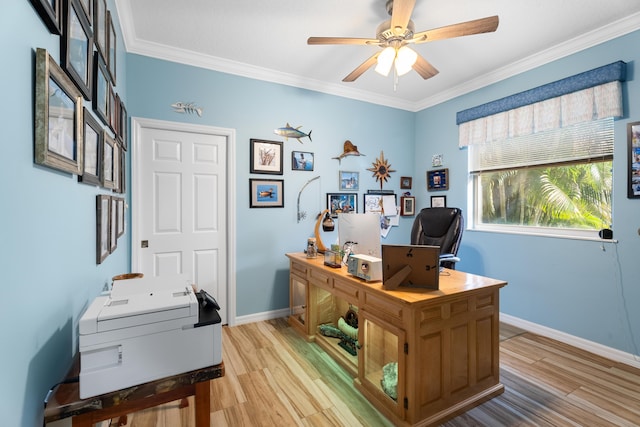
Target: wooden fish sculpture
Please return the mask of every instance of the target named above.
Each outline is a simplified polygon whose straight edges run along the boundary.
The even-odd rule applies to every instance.
[[[306,137],[312,142],[311,135],[311,130],[307,135],[298,129],[303,126],[299,126],[294,129],[288,122],[285,127],[281,127],[274,130],[274,133],[285,138],[285,140],[292,138],[297,139],[302,144],[301,138]]]
[[[343,153],[336,157],[331,157],[334,159],[338,159],[340,164],[342,159],[348,156],[364,156],[364,154],[362,154],[358,151],[358,147],[351,142],[350,140],[346,140],[343,145]]]

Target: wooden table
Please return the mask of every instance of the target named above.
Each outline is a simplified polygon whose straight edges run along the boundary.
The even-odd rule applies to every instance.
[[[191,396],[195,396],[195,418],[197,427],[210,427],[210,380],[224,376],[224,362],[220,364],[200,369],[89,398],[83,399],[79,398],[79,382],[62,384],[55,389],[45,408],[44,415],[45,423],[72,417],[72,427],[89,427],[101,421],[119,417],[145,409]],[[73,378],[79,376],[79,359],[78,357],[66,378]]]

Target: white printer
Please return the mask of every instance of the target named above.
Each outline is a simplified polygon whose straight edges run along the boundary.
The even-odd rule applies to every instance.
[[[97,297],[80,319],[79,328],[80,368],[80,398],[86,398],[221,363],[222,351],[221,320],[217,311],[217,303],[203,291],[196,293],[185,276],[128,279],[115,281],[110,294]]]

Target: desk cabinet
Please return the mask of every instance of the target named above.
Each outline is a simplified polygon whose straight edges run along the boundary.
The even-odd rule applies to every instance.
[[[291,324],[310,341],[315,341],[353,376],[356,388],[396,425],[437,425],[503,392],[504,388],[499,379],[499,290],[507,282],[447,269],[440,278],[440,289],[436,291],[416,289],[383,290],[381,282],[365,282],[347,274],[346,268],[335,269],[324,266],[321,259],[307,259],[303,253],[287,254],[290,260]],[[336,326],[349,310],[358,312],[356,356],[351,354],[338,344],[339,339],[319,333],[320,326],[330,324]],[[304,324],[300,320],[298,304],[301,299],[295,295],[305,295]]]

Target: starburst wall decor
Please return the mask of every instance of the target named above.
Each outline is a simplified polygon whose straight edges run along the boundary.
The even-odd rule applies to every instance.
[[[385,160],[383,151],[381,151],[380,157],[376,159],[374,163],[371,163],[373,167],[366,169],[372,172],[377,181],[380,181],[380,188],[382,191],[383,183],[386,182],[390,177],[390,173],[396,171],[390,168],[391,166],[386,159]]]

